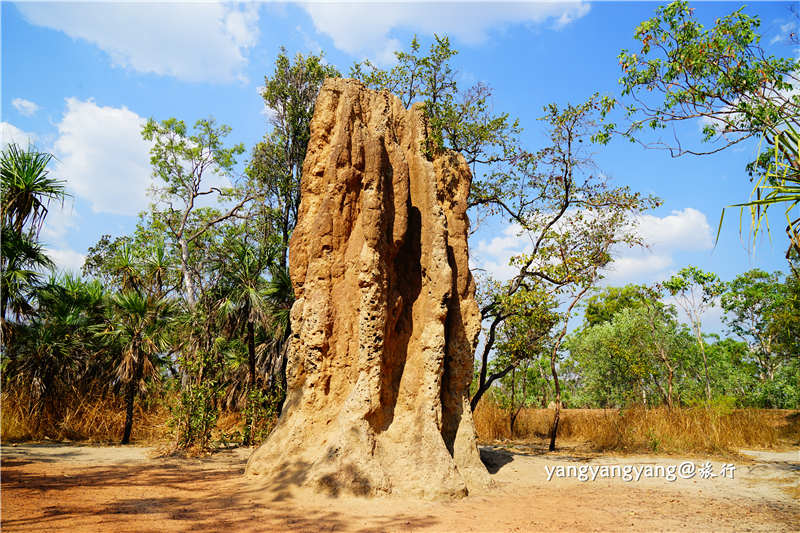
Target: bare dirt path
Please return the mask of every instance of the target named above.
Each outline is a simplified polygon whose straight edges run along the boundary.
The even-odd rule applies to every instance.
[[[88,531],[95,532],[164,531],[245,532],[254,531],[346,531],[350,532],[419,531],[496,532],[522,531],[752,531],[777,532],[800,531],[800,450],[781,452],[747,452],[748,456],[730,461],[735,465],[734,477],[703,479],[697,474],[690,479],[647,478],[644,467],[677,467],[685,460],[700,465],[705,459],[644,456],[612,457],[566,451],[544,455],[539,447],[522,445],[483,448],[482,453],[496,487],[458,501],[428,502],[392,498],[364,499],[312,495],[289,487],[265,488],[242,476],[249,449],[229,450],[201,459],[151,458],[151,449],[132,447],[100,447],[30,444],[2,447],[2,531]],[[638,482],[598,475],[594,481],[581,481],[576,477],[559,477],[557,467],[564,467],[564,475],[585,465],[586,469],[629,465],[643,472]],[[712,460],[713,473],[720,473],[723,463]]]

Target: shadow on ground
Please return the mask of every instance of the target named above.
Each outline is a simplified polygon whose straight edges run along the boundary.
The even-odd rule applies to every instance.
[[[85,531],[197,531],[201,532],[240,531],[335,531],[353,528],[352,517],[333,510],[330,505],[308,505],[307,501],[290,499],[292,489],[304,482],[307,464],[286,464],[267,489],[255,479],[243,477],[245,461],[235,465],[173,459],[154,459],[137,464],[118,464],[99,467],[77,462],[57,462],[54,454],[43,461],[38,458],[4,457],[2,464],[2,518],[0,528],[4,531],[80,530]],[[357,527],[361,533],[424,528],[439,523],[434,516],[391,512],[365,517]]]

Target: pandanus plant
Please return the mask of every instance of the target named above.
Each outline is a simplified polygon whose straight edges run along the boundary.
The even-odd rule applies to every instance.
[[[787,123],[783,129],[766,131],[761,139],[770,147],[759,155],[756,161],[749,165],[750,172],[759,176],[755,182],[750,201],[728,207],[739,207],[742,215],[747,208],[751,218],[752,237],[754,242],[763,227],[769,232],[768,208],[779,205],[784,208],[784,214],[787,224],[785,230],[790,240],[787,258],[793,253],[800,253],[800,218],[797,208],[800,203],[800,132],[791,124]],[[720,229],[724,216],[724,209],[720,221]]]

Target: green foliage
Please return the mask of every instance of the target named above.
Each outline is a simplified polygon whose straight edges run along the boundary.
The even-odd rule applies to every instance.
[[[585,304],[584,319],[584,327],[591,327],[603,323],[611,321],[614,315],[624,309],[635,309],[639,307],[643,304],[643,300],[642,288],[631,284],[621,287],[606,287],[596,293],[587,299]]]
[[[19,320],[23,316],[30,315],[33,310],[32,300],[36,290],[41,284],[41,271],[54,268],[54,264],[45,253],[43,247],[32,236],[15,232],[9,225],[3,225],[0,237],[0,251],[2,255],[2,275],[0,279],[0,310],[4,324],[8,310]]]
[[[253,389],[248,392],[244,412],[244,425],[242,442],[257,445],[265,441],[277,421],[280,406],[283,400],[284,391],[279,386],[266,391],[257,389]]]
[[[800,63],[797,59],[767,56],[760,47],[759,20],[743,13],[743,8],[716,20],[714,27],[707,29],[694,18],[694,10],[684,1],[679,0],[657,9],[656,16],[640,24],[633,35],[642,45],[637,54],[623,49],[618,58],[623,73],[620,80],[623,96],[632,96],[635,102],[627,108],[629,115],[636,117],[630,131],[634,132],[644,127],[663,128],[669,122],[700,118],[707,119],[703,132],[703,141],[721,141],[724,148],[767,130],[775,131],[788,121],[797,122],[800,97],[791,91]],[[650,92],[656,98],[648,98]]]
[[[749,202],[738,204],[732,207],[739,207],[742,211],[746,208],[750,211],[753,240],[755,242],[763,222],[769,230],[767,213],[769,208],[778,205],[785,208],[784,214],[787,224],[785,231],[790,240],[790,244],[787,259],[792,251],[800,254],[800,217],[793,218],[798,214],[796,208],[800,203],[800,134],[791,124],[787,124],[781,131],[773,130],[765,130],[764,137],[767,147],[756,160],[748,165],[749,174],[758,177]]]
[[[760,46],[759,19],[745,14],[742,8],[715,21],[715,25],[708,29],[698,22],[687,2],[679,0],[657,9],[656,16],[640,24],[633,37],[642,44],[638,54],[624,50],[620,54],[622,96],[633,100],[625,106],[631,124],[623,134],[632,140],[639,138],[642,128],[663,129],[669,124],[689,120],[702,120],[704,148],[684,148],[680,142],[669,144],[659,141],[656,145],[669,149],[672,155],[714,153],[751,138],[761,137],[766,147],[747,168],[751,175],[758,176],[750,201],[732,206],[750,210],[754,240],[766,218],[768,207],[779,205],[784,206],[791,246],[800,250],[800,222],[795,209],[800,202],[798,148],[800,125],[800,95],[797,91],[800,59],[768,56]],[[616,125],[608,123],[604,130],[606,142]],[[609,99],[605,112],[610,111],[617,103]],[[725,212],[723,208],[720,224],[721,228]]]
[[[797,299],[795,283],[791,279],[782,284],[780,273],[769,274],[758,269],[754,269],[739,275],[727,285],[727,291],[722,295],[721,304],[726,314],[723,319],[733,333],[747,342],[750,357],[757,363],[762,380],[774,380],[776,370],[785,363],[792,350],[783,349],[780,339],[788,339],[782,333],[788,330],[797,333],[800,320],[791,311],[796,305],[792,298]],[[788,307],[791,313],[785,313]]]
[[[326,64],[321,54],[304,56],[298,53],[292,62],[286,54],[286,49],[280,49],[272,76],[265,76],[265,85],[261,94],[265,105],[270,111],[272,130],[252,149],[252,157],[247,169],[250,185],[259,199],[255,208],[261,212],[258,218],[264,226],[263,233],[272,235],[273,240],[280,245],[280,265],[286,268],[289,236],[296,223],[300,200],[300,180],[308,142],[310,137],[310,123],[313,116],[316,99],[323,81],[327,78],[341,76],[333,66]]]
[[[513,198],[514,190],[496,172],[498,163],[510,162],[519,154],[518,137],[521,131],[518,120],[512,119],[508,113],[493,114],[491,103],[492,92],[489,86],[480,82],[463,91],[458,89],[457,72],[450,62],[459,53],[451,47],[448,37],[435,35],[426,55],[416,37],[412,40],[409,51],[396,51],[397,64],[389,70],[382,70],[367,60],[354,64],[349,76],[361,80],[367,87],[377,90],[385,89],[398,96],[406,107],[418,102],[422,105],[427,121],[428,136],[421,149],[430,158],[448,149],[461,153],[472,168],[473,178],[469,206],[482,206],[490,212],[503,211],[503,204]]]
[[[209,451],[212,446],[212,430],[215,426],[219,415],[218,401],[223,393],[216,378],[218,368],[216,358],[210,353],[204,352],[179,357],[179,363],[189,377],[186,384],[181,387],[178,403],[172,407],[172,417],[170,425],[174,432],[177,446],[183,449],[194,448],[200,451]]]
[[[2,270],[0,281],[0,325],[7,330],[6,315],[9,310],[19,319],[33,310],[31,303],[33,293],[41,281],[41,271],[51,269],[55,266],[46,255],[38,240],[38,234],[45,220],[50,201],[63,201],[68,196],[64,181],[51,178],[47,168],[53,157],[50,153],[36,151],[33,147],[23,150],[13,143],[3,148],[0,158],[0,220],[2,227],[0,238],[0,266]]]
[[[180,268],[184,296],[190,308],[196,304],[198,285],[197,272],[191,268],[192,254],[197,252],[197,243],[215,226],[236,216],[252,198],[251,194],[233,187],[222,188],[207,185],[208,173],[231,178],[237,155],[244,153],[244,146],[239,144],[229,148],[224,146],[224,137],[231,133],[228,126],[217,126],[213,118],[198,120],[194,128],[194,133],[190,134],[184,122],[173,118],[159,122],[149,119],[142,131],[143,138],[154,142],[151,151],[151,164],[154,176],[160,185],[156,185],[152,192],[155,202],[151,208],[152,224],[162,228],[163,241],[171,243]],[[216,201],[225,208],[201,208],[196,204],[200,198]]]
[[[603,407],[621,407],[645,401],[656,404],[668,401],[666,388],[670,365],[675,367],[679,375],[686,371],[686,332],[677,323],[671,313],[660,310],[653,316],[649,315],[647,309],[642,306],[635,308],[624,308],[614,315],[612,320],[589,327],[573,335],[569,342],[570,353],[575,362],[575,370],[581,377],[582,401],[590,405],[599,405]]]
[[[66,274],[58,277],[53,277],[36,289],[34,307],[27,321],[11,325],[5,334],[2,371],[4,389],[13,391],[28,399],[30,412],[38,416],[48,410],[57,417],[60,406],[60,398],[77,389],[88,380],[99,375],[109,380],[108,364],[111,358],[103,344],[98,341],[97,335],[102,329],[105,310],[105,291],[98,282],[87,282],[71,275]]]
[[[53,158],[52,154],[38,151],[32,147],[22,150],[18,145],[11,143],[5,147],[0,155],[0,215],[3,227],[7,226],[18,235],[22,235],[25,227],[29,236],[37,235],[43,224],[48,211],[48,206],[51,201],[63,201],[68,195],[65,186],[66,181],[50,178],[47,167]]]

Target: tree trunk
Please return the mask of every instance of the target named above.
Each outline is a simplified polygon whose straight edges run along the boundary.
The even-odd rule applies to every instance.
[[[561,391],[560,384],[555,364],[556,348],[551,354],[551,371],[554,382],[554,388],[555,396],[554,400],[555,406],[555,411],[551,430],[549,447],[549,451],[555,451],[558,426],[560,417],[561,403]]]
[[[672,410],[673,406],[673,387],[674,371],[670,365],[668,368],[668,388],[667,401],[668,409]]]
[[[123,436],[121,443],[123,445],[129,444],[132,429],[134,405],[136,393],[142,376],[144,364],[144,359],[145,355],[142,353],[138,353],[134,375],[129,383],[126,398],[126,418]]]
[[[491,386],[497,379],[501,379],[516,367],[513,363],[501,371],[492,374],[485,379],[484,383],[480,385],[474,396],[472,398],[470,402],[471,412],[475,410],[485,392],[488,391]]]
[[[510,430],[510,435],[512,439],[513,437],[514,427],[515,417],[516,419],[514,402],[515,386],[515,380],[516,368],[511,373],[511,383],[510,406],[509,416]]]
[[[248,381],[252,388],[256,383],[256,359],[254,337],[254,325],[252,321],[248,321],[247,326],[248,363],[249,371]]]
[[[253,419],[253,411],[251,403],[253,399],[251,394],[256,386],[256,364],[255,355],[254,332],[254,325],[252,321],[247,321],[247,328],[248,362],[249,373],[248,371],[248,377],[246,403],[245,429],[243,439],[243,445],[248,446],[251,444]]]
[[[704,368],[705,384],[705,388],[707,404],[710,405],[711,401],[711,393],[710,380],[708,368],[707,357],[704,346],[704,343],[702,339],[702,334],[698,326],[696,326],[696,335],[703,359]]]
[[[496,330],[498,326],[508,316],[501,314],[495,316],[490,326],[486,342],[484,345],[481,360],[481,365],[479,375],[478,389],[470,402],[471,410],[474,412],[482,396],[496,378],[492,379],[487,377],[488,367],[488,356],[494,344],[496,336]],[[505,376],[512,367],[508,367],[499,377]]]
[[[181,252],[180,256],[181,260],[181,272],[183,280],[185,297],[190,308],[194,308],[196,302],[194,292],[194,287],[189,266],[189,253],[188,244],[182,236],[179,240],[179,244]]]
[[[282,238],[281,247],[280,268],[285,271],[287,264],[287,257],[289,242],[289,201],[287,200],[284,205],[282,216],[281,240]]]

